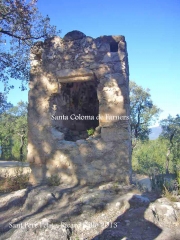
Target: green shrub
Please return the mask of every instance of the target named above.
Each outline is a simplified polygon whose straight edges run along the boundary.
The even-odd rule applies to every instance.
[[[177,201],[177,198],[174,196],[173,196],[172,192],[169,191],[165,185],[164,184],[164,189],[163,193],[164,197],[168,198],[170,201],[175,202]]]
[[[156,140],[152,140],[144,142],[140,142],[134,150],[132,156],[132,166],[134,171],[141,174],[145,174],[149,175],[154,174],[155,171],[158,171],[158,174],[165,173],[166,153],[166,144],[165,142],[158,139]]]
[[[96,129],[91,128],[87,130],[88,136],[90,136],[94,134],[95,130]]]
[[[11,176],[8,174],[8,170],[6,173],[3,177],[0,177],[0,192],[10,192],[15,191],[26,188],[28,186],[29,182],[29,173],[24,174],[23,172],[23,168],[21,167],[17,167],[19,168],[16,168],[13,176]]]
[[[47,178],[47,182],[48,186],[59,186],[60,184],[60,179],[58,175],[56,174],[52,175],[50,175],[52,176]]]

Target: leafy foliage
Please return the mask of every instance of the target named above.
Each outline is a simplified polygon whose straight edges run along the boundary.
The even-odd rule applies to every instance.
[[[25,160],[26,156],[26,150],[25,146],[27,146],[27,103],[25,103],[21,101],[15,106],[11,108],[5,112],[1,114],[0,115],[0,144],[2,149],[1,158],[6,159],[10,159]]]
[[[88,136],[90,136],[94,134],[95,130],[94,128],[91,128],[87,130]]]
[[[167,147],[166,160],[166,171],[168,174],[169,170],[169,163],[172,158],[172,161],[174,169],[176,169],[178,168],[180,172],[180,115],[176,115],[176,116],[174,119],[173,117],[169,115],[167,119],[165,119],[160,122],[162,129],[161,137],[167,139],[168,143]]]
[[[132,144],[132,148],[134,148],[135,147],[138,140],[148,140],[150,131],[149,126],[158,118],[160,111],[160,110],[157,106],[153,104],[153,102],[151,98],[150,91],[149,89],[144,89],[140,86],[139,86],[134,82],[130,81],[130,98],[131,118],[131,124]]]
[[[0,114],[1,114],[13,106],[12,104],[7,102],[7,98],[6,95],[0,92]]]
[[[35,41],[44,39],[59,34],[56,31],[56,27],[50,25],[50,17],[42,17],[37,8],[36,5],[37,0],[31,0],[26,2],[25,0],[0,0],[0,42],[1,46],[0,51],[0,80],[4,83],[5,91],[10,91],[8,90],[14,86],[9,86],[9,78],[17,79],[22,81],[22,90],[23,90],[25,86],[23,83],[29,81],[29,56],[30,50]]]
[[[167,141],[162,139],[158,139],[154,140],[151,140],[143,142],[139,142],[137,146],[138,147],[134,149],[132,157],[132,164],[133,170],[139,173],[144,174],[150,175],[152,174],[163,173],[165,172],[165,168],[166,154]]]

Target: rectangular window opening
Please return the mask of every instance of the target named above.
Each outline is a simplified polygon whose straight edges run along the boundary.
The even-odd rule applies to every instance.
[[[110,45],[110,52],[118,52],[118,42],[111,42]]]

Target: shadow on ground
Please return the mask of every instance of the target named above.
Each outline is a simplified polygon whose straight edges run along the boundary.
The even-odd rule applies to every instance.
[[[157,238],[161,233],[162,231],[163,230],[151,222],[146,220],[144,217],[144,214],[149,205],[149,203],[151,203],[146,200],[147,199],[142,197],[142,200],[138,201],[136,200],[138,200],[134,195],[129,201],[130,206],[123,214],[118,216],[114,222],[110,223],[108,227],[104,229],[102,233],[93,238],[93,240],[102,240],[111,239],[116,240],[114,239],[120,240],[118,239],[138,240],[142,239],[147,240],[153,240]]]
[[[31,240],[34,238],[39,239],[44,236],[44,239],[73,240],[77,239],[82,240],[121,240],[171,240],[180,239],[172,230],[168,234],[164,233],[165,227],[161,228],[154,223],[145,219],[144,215],[149,206],[152,202],[156,201],[159,196],[153,195],[153,193],[145,194],[144,195],[135,193],[134,186],[116,186],[112,183],[108,183],[100,186],[74,186],[70,187],[64,186],[54,187],[42,186],[32,187],[27,190],[19,201],[13,198],[11,199],[14,204],[5,205],[1,207],[0,222],[0,240],[8,239],[19,240]],[[19,226],[25,226],[26,223],[34,224],[41,221],[46,222],[46,227],[34,229],[33,228],[23,229],[21,227],[13,228],[9,228],[9,223]],[[77,227],[78,223],[80,227]]]

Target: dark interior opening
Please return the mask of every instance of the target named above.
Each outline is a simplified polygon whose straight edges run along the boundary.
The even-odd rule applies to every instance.
[[[61,83],[61,94],[57,94],[52,96],[50,101],[50,105],[51,109],[54,109],[52,123],[55,128],[64,133],[65,140],[71,141],[75,141],[81,139],[86,139],[88,136],[87,130],[91,129],[91,128],[95,129],[99,124],[98,116],[99,114],[99,103],[97,95],[97,82],[93,81],[89,81],[85,82],[77,82]]]
[[[110,45],[110,52],[118,52],[118,42],[111,42]]]

